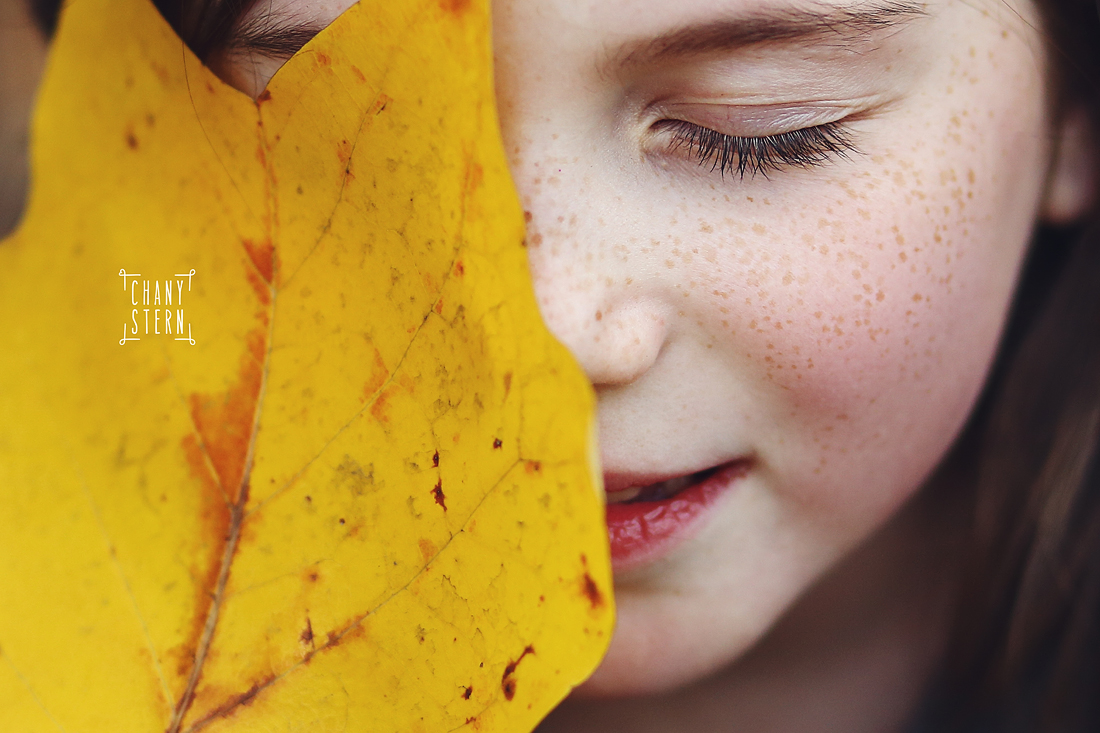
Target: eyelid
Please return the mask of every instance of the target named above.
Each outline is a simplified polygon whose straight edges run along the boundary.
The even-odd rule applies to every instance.
[[[760,137],[837,122],[854,113],[857,109],[850,104],[826,103],[808,103],[765,105],[733,105],[717,103],[666,103],[652,106],[653,122],[661,120],[681,120],[728,135],[742,137]]]

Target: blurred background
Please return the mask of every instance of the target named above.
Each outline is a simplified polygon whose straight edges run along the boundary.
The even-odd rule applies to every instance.
[[[28,181],[27,158],[28,128],[35,91],[45,61],[45,42],[28,11],[28,0],[0,0],[0,237],[6,236],[16,225],[22,210]]]

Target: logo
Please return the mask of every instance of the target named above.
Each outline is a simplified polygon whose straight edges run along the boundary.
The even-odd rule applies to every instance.
[[[192,280],[196,271],[192,268],[189,272],[174,274],[173,279],[157,280],[142,279],[141,273],[129,273],[120,268],[118,275],[123,279],[123,288],[128,294],[132,308],[129,323],[124,323],[123,336],[119,341],[120,346],[132,341],[140,341],[144,337],[165,336],[194,345],[190,322],[185,320],[183,307],[184,293],[190,293]]]

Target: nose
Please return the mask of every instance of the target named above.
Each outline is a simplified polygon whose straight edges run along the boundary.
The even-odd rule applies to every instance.
[[[542,316],[549,329],[573,354],[595,386],[618,386],[635,382],[656,363],[669,335],[670,316],[667,305],[657,292],[647,292],[644,278],[635,278],[627,245],[608,241],[600,237],[598,218],[581,207],[570,212],[555,204],[554,200],[536,195],[523,196],[528,215],[528,256],[536,295]]]
[[[536,291],[539,297],[540,308],[550,330],[571,351],[595,386],[620,386],[636,381],[655,364],[666,338],[666,319],[657,304],[637,299],[632,300],[577,298],[571,304],[568,284],[549,278],[536,278]]]

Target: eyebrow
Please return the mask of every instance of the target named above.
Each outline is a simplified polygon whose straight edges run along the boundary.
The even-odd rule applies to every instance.
[[[299,21],[273,14],[248,16],[233,29],[226,41],[225,46],[226,51],[235,54],[252,52],[275,59],[288,59],[325,28],[322,24]]]
[[[854,5],[838,7],[820,3],[805,6],[768,9],[691,25],[648,39],[627,43],[611,56],[610,62],[619,66],[635,66],[677,58],[738,50],[748,47],[788,42],[833,41],[836,45],[855,47],[888,31],[898,30],[916,19],[927,15],[925,3],[902,0],[875,0]]]
[[[855,45],[887,31],[899,29],[914,20],[927,15],[925,3],[909,0],[875,0],[856,5],[835,7],[820,3],[804,7],[777,8],[690,25],[649,39],[626,44],[611,59],[616,66],[634,66],[680,57],[730,51],[772,43],[833,39],[845,45]],[[323,29],[321,25],[264,15],[250,17],[234,29],[226,43],[227,50],[236,53],[253,52],[274,58],[288,59]]]

